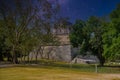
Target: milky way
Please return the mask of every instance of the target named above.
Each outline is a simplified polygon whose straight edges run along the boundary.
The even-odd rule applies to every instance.
[[[57,0],[60,4],[61,6],[61,15],[65,17],[69,17],[71,22],[73,22],[77,19],[80,19],[85,20],[89,18],[89,17],[94,15],[97,16],[108,16],[109,13],[114,9],[115,9],[116,6],[119,2],[120,4],[120,0]],[[50,0],[48,1],[54,2],[55,0]]]

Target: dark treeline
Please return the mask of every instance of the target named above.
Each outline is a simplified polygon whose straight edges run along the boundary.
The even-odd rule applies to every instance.
[[[34,53],[36,57],[35,60],[37,61],[38,54],[42,55],[41,56],[42,58],[44,47],[47,45],[59,45],[59,40],[56,36],[52,34],[52,29],[55,28],[55,29],[60,27],[65,28],[66,23],[67,19],[65,18],[61,18],[59,14],[60,8],[60,6],[58,2],[52,3],[46,0],[0,0],[0,61],[4,61],[5,59],[14,63],[18,63],[24,61],[27,56],[27,61],[31,61],[28,55],[32,52]],[[103,66],[106,61],[111,61],[120,60],[120,3],[115,10],[111,12],[109,17],[105,18],[105,17],[102,18],[93,16],[88,19],[89,20],[84,21],[80,20],[76,20],[75,24],[71,27],[70,40],[73,47],[77,47],[80,48],[79,54],[87,55],[85,53],[90,52],[94,55],[99,59],[101,65]],[[61,26],[61,22],[63,22],[62,24]],[[48,53],[48,57],[49,59],[49,55]],[[19,57],[19,62],[18,60]]]
[[[73,46],[73,47],[77,47],[80,48],[79,52],[80,53],[75,55],[78,55],[80,54],[85,55],[88,53],[87,52],[91,53],[96,56],[99,60],[100,61],[100,65],[103,66],[105,62],[112,61],[117,61],[115,60],[119,61],[120,59],[120,4],[118,4],[116,9],[110,13],[109,17],[101,17],[91,16],[88,20],[84,21],[80,20],[76,20],[75,24],[73,25],[72,30],[70,35],[70,39]]]
[[[36,62],[38,54],[40,54],[42,58],[42,56],[44,48],[44,46],[49,45],[58,45],[59,42],[55,35],[52,34],[52,28],[58,28],[60,24],[59,25],[59,21],[64,20],[66,20],[60,17],[59,18],[59,14],[60,6],[56,0],[56,2],[51,4],[51,3],[46,0],[0,0],[0,61],[2,61],[6,58],[7,60],[12,62],[14,63],[18,63],[18,59],[19,57],[21,61],[25,61],[25,58],[27,55],[28,59],[27,57],[28,62],[30,60],[28,55],[32,52],[34,53],[36,57]]]

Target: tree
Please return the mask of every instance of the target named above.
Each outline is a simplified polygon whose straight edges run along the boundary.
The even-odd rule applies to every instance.
[[[115,60],[113,61],[118,60],[120,60],[120,46],[119,48],[120,42],[120,4],[118,4],[117,8],[113,11],[111,12],[110,17],[110,21],[107,26],[106,28],[105,26],[105,30],[103,35],[104,49],[104,55],[107,61]]]
[[[54,26],[56,23],[58,19],[57,14],[59,11],[59,5],[56,1],[56,5],[55,3],[53,7],[52,4],[46,0],[44,0],[41,5],[42,7],[43,5],[43,9],[44,13],[42,17],[40,15],[40,18],[36,19],[36,23],[34,29],[34,31],[33,31],[36,41],[37,45],[36,43],[35,52],[36,64],[37,62],[38,54],[40,54],[41,58],[45,58],[42,56],[45,55],[44,52],[44,50],[46,46],[52,46],[50,45],[54,46],[58,44],[58,40],[56,36],[52,33],[52,28],[53,30]]]
[[[47,42],[45,44],[44,43],[46,38],[42,36],[49,36],[50,39],[54,37],[50,37],[51,35],[51,26],[54,24],[51,24],[53,20],[55,21],[52,16],[54,12],[55,14],[55,8],[57,11],[57,8],[52,6],[51,3],[46,0],[25,0],[27,1],[22,0],[18,1],[19,0],[6,0],[8,1],[1,0],[0,3],[0,20],[4,22],[3,23],[2,27],[4,27],[5,35],[6,33],[5,44],[8,45],[6,46],[11,48],[10,51],[13,59],[13,63],[18,63],[18,54],[21,53],[26,54],[26,52],[29,53],[33,47],[38,47],[39,43],[43,45],[43,43],[45,46]],[[36,38],[36,33],[39,37],[40,35],[40,38]],[[36,40],[36,42],[34,41],[36,43],[33,43],[33,40]],[[40,33],[37,33],[37,32],[38,29]],[[32,30],[36,30],[36,31],[32,31]],[[28,46],[33,45],[30,47]],[[51,42],[50,40],[49,44]],[[48,37],[47,39],[49,40]],[[44,42],[42,41],[45,40]],[[35,28],[36,26],[36,29]]]
[[[85,45],[87,42],[87,38],[88,38],[85,32],[84,33],[84,28],[86,25],[86,23],[84,21],[80,20],[76,20],[75,24],[73,25],[71,30],[70,37],[70,41],[73,47],[75,47],[79,48],[80,53],[75,53],[77,54],[73,55],[73,59],[74,58],[78,55],[85,52],[85,49],[87,45]]]
[[[105,59],[103,55],[103,44],[102,39],[103,29],[103,25],[101,24],[103,24],[102,20],[96,17],[92,16],[93,17],[90,17],[87,23],[87,26],[91,28],[91,29],[90,33],[91,31],[90,36],[91,36],[89,42],[91,51],[93,55],[97,56],[97,57],[99,60],[101,66],[103,66],[105,62]]]
[[[11,57],[10,51],[10,47],[9,47],[5,44],[6,32],[4,29],[5,29],[3,26],[4,23],[3,20],[0,20],[0,61],[4,61],[5,56],[9,62],[10,61],[12,60]]]
[[[71,31],[70,38],[71,44],[74,46],[72,47],[77,47],[81,45],[84,39],[83,28],[85,25],[85,23],[81,20],[76,20],[76,22],[73,26]]]
[[[71,42],[74,47],[79,47],[80,49],[80,54],[87,54],[85,53],[90,52],[94,55],[97,56],[98,60],[99,58],[100,64],[102,67],[105,61],[104,57],[102,56],[103,52],[103,47],[102,36],[103,32],[102,27],[102,21],[98,18],[93,16],[91,17],[90,17],[86,23],[82,21],[76,21],[76,22],[72,28],[72,31],[70,36]]]
[[[24,33],[28,32],[29,27],[31,27],[30,24],[31,22],[32,24],[32,19],[34,19],[36,12],[37,11],[33,8],[35,7],[33,6],[31,1],[30,0],[28,1],[22,1],[24,0],[19,1],[15,0],[15,1],[12,0],[10,5],[9,2],[8,4],[9,0],[8,0],[8,2],[7,2],[3,1],[1,1],[1,6],[0,10],[1,18],[4,22],[5,24],[3,25],[6,29],[7,34],[6,37],[7,35],[6,40],[6,45],[12,48],[11,51],[11,52],[13,59],[13,63],[18,63],[17,55],[19,51],[20,44],[22,43],[21,39],[23,38]]]
[[[4,49],[6,45],[4,44],[5,40],[4,36],[5,37],[3,30],[3,27],[1,27],[2,25],[2,21],[0,21],[0,61],[3,61],[4,56],[3,58],[4,54],[3,49]]]

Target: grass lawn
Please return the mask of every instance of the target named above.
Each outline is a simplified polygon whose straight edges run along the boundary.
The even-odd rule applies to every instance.
[[[28,66],[20,66],[18,67],[12,67],[0,68],[0,80],[120,80],[120,75],[119,73],[115,74],[117,73],[112,74],[114,73],[102,73],[88,72],[84,72],[80,70],[67,68],[55,67],[44,67]]]

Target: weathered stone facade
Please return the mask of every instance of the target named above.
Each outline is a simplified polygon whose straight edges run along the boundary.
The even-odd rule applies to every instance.
[[[53,35],[55,35],[58,39],[60,43],[59,45],[55,46],[54,45],[52,46],[53,45],[47,46],[43,46],[43,48],[44,48],[42,53],[44,54],[42,54],[39,52],[37,56],[39,58],[44,58],[51,59],[57,61],[61,61],[70,62],[72,58],[71,59],[72,55],[71,52],[71,48],[69,36],[69,29],[65,28],[61,28],[59,29],[53,29]],[[31,54],[29,54],[33,56],[32,54],[34,54],[34,56],[34,58],[36,54],[32,53]],[[36,53],[36,50],[35,51]]]
[[[58,61],[63,61],[67,62],[71,61],[71,45],[62,45],[58,46],[46,46],[44,50],[44,57],[47,58]],[[50,51],[52,52],[49,52]]]
[[[49,58],[54,60],[61,61],[70,62],[71,60],[71,56],[72,58],[71,53],[71,48],[69,36],[69,32],[70,32],[69,28],[61,28],[57,29],[53,29],[53,34],[57,36],[59,40],[60,43],[59,46],[46,46],[46,49],[44,51],[45,54],[50,51],[51,48],[52,50]]]
[[[69,32],[69,29],[63,28],[64,29],[53,30],[53,35],[55,35],[59,40],[60,44],[56,46],[51,46],[53,45],[49,46],[43,46],[44,49],[43,50],[42,54],[40,53],[36,56],[39,58],[44,58],[53,60],[58,61],[70,62],[75,63],[79,63],[94,62],[99,62],[97,58],[95,56],[89,55],[82,57],[83,56],[79,57],[76,57],[76,56],[79,52],[79,48],[73,48],[70,43],[69,34],[70,30]]]
[[[71,48],[69,36],[69,29],[63,28],[64,29],[53,30],[53,34],[57,36],[59,40],[60,43],[59,46],[46,46],[44,50],[44,52],[45,54],[49,53],[50,54],[49,59],[51,59],[55,60],[60,61],[70,62],[71,60]],[[51,51],[50,53],[48,52]]]

